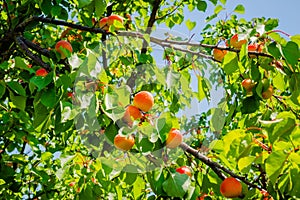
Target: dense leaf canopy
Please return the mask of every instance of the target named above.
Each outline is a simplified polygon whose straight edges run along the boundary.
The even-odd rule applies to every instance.
[[[238,17],[246,11],[243,5],[236,5],[235,9],[224,16],[227,0],[135,0],[108,1],[104,0],[2,0],[0,5],[0,194],[2,199],[205,199],[224,199],[220,191],[220,184],[227,177],[233,177],[242,183],[243,190],[238,199],[300,199],[300,128],[300,35],[292,36],[277,28],[278,19],[255,18],[249,21]],[[123,118],[138,91],[148,91],[153,95],[154,105],[147,111],[136,110],[133,118]],[[197,23],[204,23],[194,18],[187,19],[183,12],[203,12],[206,17],[204,29],[197,30]],[[178,147],[167,148],[171,130],[179,130],[183,141]],[[60,40],[69,41],[73,51],[55,45]],[[114,145],[116,134],[128,139],[126,144]],[[192,174],[177,173],[175,169],[187,165]],[[190,37],[174,30],[182,29],[190,33]],[[213,14],[207,11],[208,6],[214,6]],[[110,20],[114,16],[119,20]],[[217,102],[214,107],[211,102]]]

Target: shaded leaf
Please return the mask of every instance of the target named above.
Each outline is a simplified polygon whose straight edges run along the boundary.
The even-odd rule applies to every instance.
[[[165,182],[164,180],[163,187],[164,191],[166,192],[168,196],[175,197],[183,198],[187,191],[190,186],[191,182],[190,178],[186,174],[172,173],[168,178]]]

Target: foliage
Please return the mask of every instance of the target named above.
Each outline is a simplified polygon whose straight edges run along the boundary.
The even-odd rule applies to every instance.
[[[143,1],[67,0],[22,0],[5,0],[0,3],[0,150],[0,194],[3,199],[164,199],[195,199],[204,194],[213,199],[222,199],[219,187],[225,177],[232,176],[243,182],[243,199],[291,199],[300,198],[300,184],[297,179],[300,175],[300,131],[299,127],[300,99],[299,35],[291,36],[277,29],[278,19],[255,18],[250,21],[236,17],[246,9],[241,5],[237,5],[230,16],[220,20],[223,11],[226,7],[226,0],[174,0],[170,1],[152,0]],[[126,106],[132,103],[133,95],[142,90],[147,90],[153,94],[155,104],[141,121],[136,121],[130,128],[122,120]],[[113,140],[118,133],[135,135],[135,145],[129,152],[122,152],[114,147]],[[239,50],[225,45],[235,33],[249,42],[263,46],[263,52],[249,52],[246,43]],[[187,109],[193,108],[195,99],[200,102],[212,101],[215,97],[210,94],[215,89],[224,91],[224,97],[219,95],[218,106],[188,114]],[[184,135],[184,144],[175,149],[166,149],[165,144],[170,128],[179,128]],[[207,16],[204,30],[196,30],[196,19],[186,19],[183,14],[186,7],[191,12],[204,12]],[[100,19],[115,13],[124,17],[124,24],[116,22],[106,31],[99,28],[98,23]],[[68,59],[61,59],[60,54],[55,51],[55,43],[62,39],[69,41],[74,49],[72,53],[66,52]],[[166,33],[179,25],[198,35],[196,40]],[[222,62],[215,60],[211,52],[216,48],[228,51]],[[251,91],[246,91],[240,83],[248,77],[256,84]],[[189,166],[193,172],[192,177],[175,172],[179,166]],[[271,86],[275,90],[271,98],[265,99],[261,93]],[[39,68],[45,68],[49,73],[44,77],[34,74]],[[163,38],[154,36],[161,26],[166,26]],[[207,6],[214,6],[214,13],[207,13]],[[163,51],[163,55],[156,55],[156,45]],[[159,65],[160,60],[164,61],[164,66]]]

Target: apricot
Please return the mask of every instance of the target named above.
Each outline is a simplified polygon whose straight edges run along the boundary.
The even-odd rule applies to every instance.
[[[214,49],[213,50],[213,56],[215,60],[222,62],[224,58],[224,57],[227,53],[227,51],[226,50]]]
[[[66,58],[67,54],[66,56],[65,54],[61,49],[61,48],[65,49],[71,53],[73,52],[72,46],[71,45],[68,41],[62,40],[60,40],[60,41],[56,43],[55,48],[55,49],[59,54],[60,52],[61,58],[62,59]]]
[[[248,79],[244,79],[242,82],[242,86],[247,90],[245,91],[251,91],[252,89],[255,85],[255,84],[251,79],[247,78]]]
[[[176,171],[177,172],[181,174],[185,174],[189,176],[190,177],[192,177],[192,173],[190,168],[186,166],[184,166],[177,168]]]
[[[230,46],[234,47],[234,48],[239,49],[243,46],[242,45],[247,43],[247,40],[246,39],[240,40],[238,38],[238,34],[236,34],[232,36],[230,40]]]
[[[154,104],[154,99],[151,93],[147,91],[139,91],[134,97],[133,101],[133,105],[135,106],[144,112],[148,112],[152,107]]]
[[[102,18],[99,22],[99,27],[104,30],[107,31],[108,31],[109,27],[107,23],[108,19],[108,17],[106,17]]]
[[[107,24],[110,25],[108,26],[113,25],[114,21],[120,21],[118,22],[123,23],[123,18],[121,16],[117,15],[111,15],[108,17]]]
[[[227,198],[234,198],[239,197],[242,193],[242,184],[236,179],[232,177],[227,177],[229,178],[225,178],[223,182],[221,183],[220,187],[220,191],[223,196]]]
[[[115,147],[123,151],[127,151],[131,149],[135,143],[135,140],[133,136],[132,135],[126,136],[119,134],[117,134],[114,139],[114,143]]]
[[[252,43],[254,44],[249,44],[248,47],[248,52],[260,52],[258,53],[262,52],[262,45],[258,45],[257,43]],[[252,58],[254,58],[257,56],[255,55],[248,55]]]
[[[166,147],[172,149],[177,147],[182,143],[183,137],[179,130],[175,128],[172,128],[169,133],[166,141]]]
[[[130,125],[132,125],[133,121],[134,120],[141,119],[143,116],[140,110],[136,107],[132,105],[129,105],[126,109],[123,118],[122,118],[124,122]]]
[[[40,76],[45,77],[48,73],[46,69],[42,68],[40,70],[39,68],[36,72],[36,76]]]
[[[270,84],[269,88],[268,88],[264,91],[262,93],[262,98],[264,99],[268,99],[272,97],[274,92],[274,90],[272,86]]]

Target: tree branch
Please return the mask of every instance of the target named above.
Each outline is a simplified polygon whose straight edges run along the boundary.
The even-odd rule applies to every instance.
[[[106,31],[101,29],[102,28],[97,28],[84,26],[77,24],[75,24],[71,22],[67,22],[62,20],[58,20],[50,18],[46,18],[37,16],[33,16],[25,20],[16,27],[16,31],[21,32],[25,29],[27,25],[34,21],[35,21],[52,24],[56,25],[60,25],[69,27],[80,30],[85,31],[96,33],[99,33],[106,34]]]
[[[48,71],[51,71],[51,67],[47,64],[42,61],[42,59],[38,56],[37,56],[31,52],[28,48],[28,47],[23,40],[23,37],[19,36],[17,36],[15,40],[16,40],[16,42],[23,52],[29,57],[38,65],[39,65],[44,68]]]
[[[155,0],[153,3],[153,8],[151,13],[150,18],[147,25],[146,34],[150,34],[151,32],[151,30],[156,20],[156,15],[160,6],[161,0]],[[146,40],[143,40],[142,51],[141,49],[141,54],[145,54],[147,52],[147,48],[148,44]]]
[[[30,41],[25,38],[22,38],[22,39],[26,45],[30,48],[43,55],[47,57],[50,57],[50,51],[46,49],[42,48],[38,45]]]
[[[183,150],[191,154],[196,158],[200,160],[208,166],[215,172],[216,172],[219,177],[223,180],[225,177],[222,173],[222,171],[225,172],[231,176],[238,179],[243,182],[249,186],[253,188],[257,188],[258,190],[262,190],[261,186],[256,185],[250,182],[244,177],[238,175],[234,173],[220,164],[213,161],[207,157],[205,156],[195,149],[194,149],[185,143],[183,141],[180,146]]]

